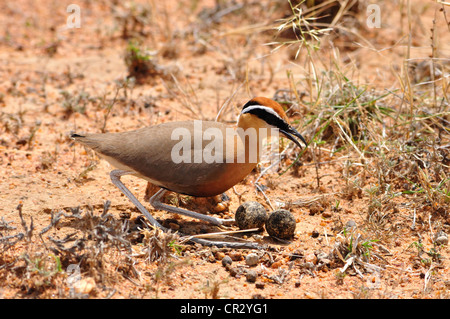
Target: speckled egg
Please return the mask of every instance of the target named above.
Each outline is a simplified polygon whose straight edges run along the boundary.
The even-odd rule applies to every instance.
[[[245,229],[258,228],[262,229],[267,219],[267,214],[266,210],[263,205],[257,202],[253,201],[249,201],[244,203],[238,207],[235,216],[235,220],[237,224],[240,229]]]
[[[295,233],[296,225],[296,221],[292,213],[286,210],[278,210],[271,213],[268,218],[265,225],[267,233],[271,236],[282,239],[288,239],[293,237]]]

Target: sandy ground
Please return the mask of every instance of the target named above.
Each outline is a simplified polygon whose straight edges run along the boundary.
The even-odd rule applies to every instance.
[[[264,44],[273,41],[272,32],[261,30],[261,25],[283,17],[289,10],[279,1],[271,5],[250,3],[233,11],[233,2],[225,1],[222,10],[211,1],[185,1],[163,4],[156,1],[139,1],[116,5],[108,1],[80,1],[81,28],[68,29],[66,7],[74,1],[18,1],[0,3],[0,216],[3,220],[0,238],[25,232],[18,213],[19,203],[26,226],[33,222],[33,234],[0,252],[0,296],[6,298],[68,298],[72,297],[113,298],[449,298],[449,245],[435,246],[433,236],[439,230],[449,234],[448,204],[437,215],[431,210],[415,211],[413,195],[395,198],[395,209],[386,214],[387,222],[374,231],[368,219],[370,194],[367,190],[378,183],[378,177],[367,175],[361,189],[349,190],[347,159],[358,159],[357,152],[330,153],[331,142],[316,149],[321,164],[317,166],[310,150],[301,158],[301,166],[289,169],[285,174],[267,173],[259,181],[265,187],[265,196],[256,190],[254,183],[264,168],[263,164],[227,194],[230,198],[229,210],[219,216],[232,218],[239,204],[255,199],[272,212],[270,205],[290,209],[296,220],[296,231],[293,240],[279,242],[264,232],[244,235],[244,239],[268,245],[266,249],[258,251],[211,248],[187,244],[169,250],[169,255],[152,262],[141,239],[131,241],[130,251],[106,243],[105,251],[97,250],[98,264],[87,251],[92,240],[75,217],[62,217],[61,222],[40,237],[39,232],[51,223],[51,215],[79,207],[83,214],[101,215],[106,200],[111,202],[109,212],[117,224],[124,218],[134,222],[140,213],[109,180],[110,165],[70,139],[69,132],[123,131],[164,122],[188,119],[213,119],[228,97],[234,96],[222,119],[233,124],[242,105],[253,96],[273,97],[278,90],[290,90],[292,82],[286,73],[301,82],[308,67],[302,58],[291,60],[295,50],[284,48],[272,53]],[[338,37],[325,38],[316,56],[318,69],[329,64],[333,57],[341,63],[342,71],[358,85],[365,85],[380,92],[401,87],[396,75],[402,67],[407,51],[408,20],[399,5],[380,1],[382,24],[380,29],[371,29],[365,26],[366,12],[361,11]],[[435,17],[441,57],[450,57],[449,33],[439,6],[431,2],[411,1],[413,10],[411,60],[430,56],[430,28]],[[140,38],[144,46],[156,52],[154,58],[162,72],[126,88],[122,84],[129,72],[123,58],[131,37]],[[174,229],[189,234],[212,232],[220,229],[195,220],[152,209],[145,204],[154,216]],[[64,253],[58,257],[49,238],[61,239],[72,233],[87,240],[83,257],[77,259]],[[343,271],[345,263],[333,252],[336,247],[348,245],[350,238],[360,240],[358,248],[369,250],[355,253],[355,262]],[[290,116],[308,140],[314,137],[306,117],[310,97],[304,96],[305,104]],[[124,176],[125,183],[143,203],[146,181]],[[69,280],[75,264],[81,265],[80,273],[82,286],[73,291]],[[281,166],[285,171],[299,150],[292,148]],[[353,221],[358,225],[352,236],[343,232],[344,225]],[[251,252],[258,255],[257,265],[249,266],[245,259]],[[205,201],[193,205],[182,196],[191,208],[201,210]],[[227,255],[233,260],[230,267],[223,266],[222,260]],[[246,278],[249,272],[256,272],[255,282]]]

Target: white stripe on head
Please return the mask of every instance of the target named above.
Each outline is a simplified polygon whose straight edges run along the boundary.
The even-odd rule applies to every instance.
[[[253,105],[249,106],[242,110],[238,117],[237,122],[239,122],[240,116],[243,114],[249,113],[251,111],[257,109],[263,110],[270,114],[274,115],[279,118],[279,119],[284,121],[284,119],[282,119],[278,113],[271,108],[266,106],[264,106],[257,104],[258,105]]]

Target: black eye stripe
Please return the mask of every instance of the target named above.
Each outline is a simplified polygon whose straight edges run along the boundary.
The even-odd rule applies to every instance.
[[[265,110],[261,108],[254,108],[245,113],[255,114],[253,115],[255,115],[270,125],[278,128],[281,130],[288,130],[290,129],[290,125],[285,121],[279,117],[273,114],[268,112]],[[258,105],[260,104],[255,104]]]

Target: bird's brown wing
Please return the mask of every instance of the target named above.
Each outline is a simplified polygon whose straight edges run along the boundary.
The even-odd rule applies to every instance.
[[[214,136],[211,140],[203,139],[205,130],[213,135],[222,134],[223,138],[227,136],[227,125],[217,122],[202,121],[199,127],[199,121],[187,121],[165,123],[132,131],[116,133],[78,135],[75,139],[100,154],[114,166],[120,169],[131,170],[137,175],[157,185],[176,192],[197,196],[212,196],[225,191],[248,174],[252,169],[243,171],[237,168],[235,164],[230,164],[230,153],[227,158],[226,138],[222,140],[222,148],[217,147],[210,153]],[[233,175],[232,181],[220,181],[220,176]],[[203,151],[208,144],[210,145],[209,151]],[[236,174],[245,176],[234,176],[234,170]],[[217,140],[215,146],[220,144]]]

